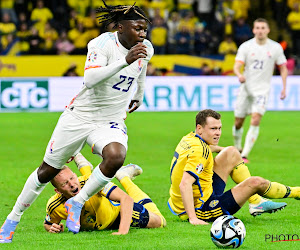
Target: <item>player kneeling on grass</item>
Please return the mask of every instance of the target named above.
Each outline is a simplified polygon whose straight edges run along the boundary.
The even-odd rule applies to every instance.
[[[251,177],[248,169],[243,161],[239,152],[235,147],[227,147],[221,150],[217,156],[213,158],[212,151],[218,151],[218,144],[221,134],[222,123],[221,122],[221,115],[213,110],[207,109],[199,112],[196,117],[196,130],[183,137],[176,148],[171,165],[171,180],[170,197],[168,203],[170,210],[184,220],[188,219],[190,223],[195,225],[202,224],[208,224],[204,221],[213,221],[218,217],[225,214],[234,214],[244,205],[247,200],[257,204],[250,208],[250,212],[254,215],[260,214],[266,212],[271,213],[283,208],[287,205],[284,202],[278,203],[263,199],[259,195],[269,198],[300,198],[300,187],[289,187],[276,182],[271,182],[261,177]],[[230,190],[224,193],[225,186],[229,175],[238,184]]]
[[[110,182],[99,192],[93,196],[85,203],[80,216],[81,230],[89,231],[93,230],[118,229],[118,231],[112,234],[127,234],[130,227],[151,228],[165,227],[166,221],[156,206],[149,197],[136,185],[131,181],[134,177],[142,173],[142,169],[138,166],[133,164],[129,164],[118,170],[115,177],[118,179],[126,191],[126,193],[114,184]],[[51,233],[59,233],[64,231],[63,224],[59,223],[63,220],[66,220],[68,215],[65,208],[65,204],[66,200],[76,195],[84,185],[91,173],[89,163],[80,153],[74,160],[83,176],[77,177],[75,173],[69,168],[66,165],[51,182],[55,188],[56,194],[49,199],[47,206],[47,215],[44,224],[45,229]]]

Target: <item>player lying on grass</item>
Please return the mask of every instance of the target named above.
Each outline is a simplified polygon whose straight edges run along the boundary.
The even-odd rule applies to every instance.
[[[132,164],[123,167],[117,172],[115,177],[120,181],[127,193],[123,191],[114,184],[110,182],[99,192],[93,196],[85,203],[80,216],[81,230],[93,230],[118,229],[118,231],[112,234],[127,234],[130,227],[150,228],[165,227],[166,221],[156,206],[149,197],[137,186],[130,180],[143,172],[139,166]],[[45,229],[51,233],[59,233],[65,231],[61,220],[66,220],[68,215],[66,211],[65,204],[66,200],[76,195],[85,184],[91,173],[91,169],[87,160],[80,154],[73,158],[80,171],[84,175],[77,178],[76,174],[69,169],[66,165],[51,182],[55,188],[56,194],[50,198],[47,204],[47,215],[44,224]]]
[[[94,154],[102,155],[103,160],[94,170],[85,185],[76,196],[67,201],[69,217],[66,224],[70,231],[78,233],[80,229],[80,214],[84,203],[101,190],[114,176],[124,163],[128,146],[127,128],[124,121],[127,115],[127,103],[129,108],[128,113],[135,111],[143,102],[147,65],[154,53],[152,44],[146,38],[149,20],[141,9],[134,4],[129,6],[125,5],[108,6],[103,2],[104,6],[97,9],[99,22],[112,23],[116,25],[117,31],[104,33],[89,42],[84,74],[84,82],[83,87],[66,108],[60,117],[50,139],[41,165],[28,178],[12,210],[7,217],[0,230],[0,243],[11,243],[17,226],[23,214],[33,203],[46,186],[59,172],[70,157],[78,153],[86,144],[90,146]]]
[[[235,214],[245,203],[249,198],[258,199],[261,197],[252,195],[258,194],[268,198],[300,198],[300,187],[289,187],[276,182],[272,182],[260,177],[251,177],[248,169],[241,157],[239,151],[233,146],[224,148],[214,159],[211,151],[217,150],[222,128],[221,115],[213,110],[207,109],[199,112],[196,117],[196,127],[195,132],[192,132],[182,138],[177,147],[171,165],[171,178],[170,197],[168,203],[170,210],[184,220],[188,219],[190,223],[195,225],[202,224],[208,224],[204,221],[213,221],[218,217],[224,214]],[[259,215],[259,206],[263,212],[274,212],[285,207],[287,203],[274,203],[268,200],[263,202],[257,207]],[[225,186],[229,175],[238,184],[230,190],[224,193]],[[275,204],[277,207],[272,206]]]

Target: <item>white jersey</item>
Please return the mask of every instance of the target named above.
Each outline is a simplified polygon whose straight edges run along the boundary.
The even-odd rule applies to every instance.
[[[240,45],[235,60],[241,62],[245,64],[244,75],[246,79],[245,87],[249,93],[262,93],[266,94],[269,93],[270,89],[271,78],[273,74],[274,69],[274,65],[281,65],[286,63],[286,58],[283,52],[283,50],[280,44],[268,38],[264,45],[259,45],[254,37]]]
[[[92,69],[106,67],[108,72],[117,64],[119,68],[113,72],[118,72],[107,77],[107,76],[100,77],[95,86],[88,88],[85,83],[78,95],[74,98],[68,107],[74,115],[89,121],[99,121],[120,120],[126,118],[126,112],[130,98],[131,98],[133,89],[135,89],[137,83],[140,84],[144,84],[148,62],[153,55],[154,51],[151,42],[145,39],[143,42],[147,47],[147,58],[139,59],[129,65],[127,63],[125,59],[128,51],[118,40],[118,32],[107,32],[95,38],[88,43],[88,52],[85,67],[85,74]],[[142,103],[142,96],[140,100]]]

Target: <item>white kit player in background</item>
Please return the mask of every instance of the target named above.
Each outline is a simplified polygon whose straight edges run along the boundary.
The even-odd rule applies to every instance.
[[[117,171],[123,164],[126,156],[127,146],[127,131],[124,121],[126,117],[127,106],[129,102],[129,114],[142,105],[147,64],[154,52],[152,45],[146,38],[148,19],[143,11],[137,6],[107,6],[103,0],[104,6],[97,9],[100,14],[99,22],[114,23],[118,30],[114,33],[107,32],[89,42],[84,77],[84,86],[60,117],[47,147],[43,162],[28,178],[22,191],[17,200],[13,209],[2,226],[0,232],[0,243],[8,243],[12,242],[13,235],[24,211],[31,205],[51,179],[55,177],[69,158],[79,153],[86,143],[91,147],[93,153],[101,155],[103,160],[94,170],[82,190],[74,190],[75,196],[67,201],[65,206],[69,215],[66,221],[67,228],[74,233],[78,233],[80,229],[80,216],[82,207],[87,200],[102,189],[114,176]],[[131,101],[132,92],[136,85],[137,89]],[[119,234],[124,233],[119,229]]]
[[[241,151],[241,155],[246,163],[250,162],[247,158],[257,139],[259,132],[259,127],[261,119],[265,112],[268,102],[271,82],[271,78],[273,74],[275,64],[279,67],[280,73],[282,80],[283,86],[280,97],[281,100],[285,99],[286,95],[286,82],[288,71],[287,72],[286,61],[287,61],[280,44],[268,38],[268,34],[270,31],[268,23],[264,18],[255,19],[253,29],[254,37],[240,45],[235,59],[234,72],[238,77],[241,84],[237,98],[236,105],[234,112],[235,118],[235,122],[233,128],[234,145]],[[246,116],[251,114],[251,119],[250,126],[245,139],[245,143],[243,149],[242,146],[243,124]],[[244,64],[244,74],[241,73],[241,69]]]

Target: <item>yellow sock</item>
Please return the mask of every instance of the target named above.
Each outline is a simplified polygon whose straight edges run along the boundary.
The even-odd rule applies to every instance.
[[[79,169],[80,172],[82,176],[89,174],[91,174],[91,168],[88,164],[87,166],[84,166]]]
[[[145,193],[135,184],[132,181],[128,176],[126,176],[120,180],[121,185],[123,186],[129,196],[133,198],[134,202],[138,203],[140,201],[144,199],[149,199],[152,201],[149,196]],[[143,204],[144,206],[147,210],[152,212],[160,217],[162,221],[161,227],[163,227],[166,223],[165,219],[160,212],[155,203],[151,202]]]
[[[261,202],[262,198],[260,195],[256,194],[255,194],[251,196],[248,200],[249,203],[254,204],[259,204]]]
[[[275,182],[270,182],[269,186],[263,194],[264,197],[271,198],[299,198],[300,196],[300,187],[292,187],[286,186],[282,184]]]
[[[289,194],[288,198],[293,198],[300,199],[300,187],[290,187],[291,191],[290,196]]]
[[[141,190],[137,185],[133,183],[131,179],[127,176],[126,176],[120,180],[121,185],[123,186],[129,196],[133,198],[136,203],[143,199],[149,198],[150,199],[148,195]]]
[[[238,184],[239,183],[245,180],[250,177],[251,177],[251,175],[248,168],[243,161],[235,166],[231,174],[231,177],[234,182]],[[249,203],[255,204],[259,204],[262,198],[258,194],[254,194],[248,199]]]
[[[162,214],[160,212],[155,203],[151,202],[144,204],[144,206],[147,210],[152,212],[157,215],[161,218],[161,227],[164,227],[166,225],[166,221]]]
[[[231,177],[234,182],[238,184],[250,177],[251,177],[251,175],[248,168],[243,161],[242,162],[238,164],[234,167],[232,172],[231,173]]]

